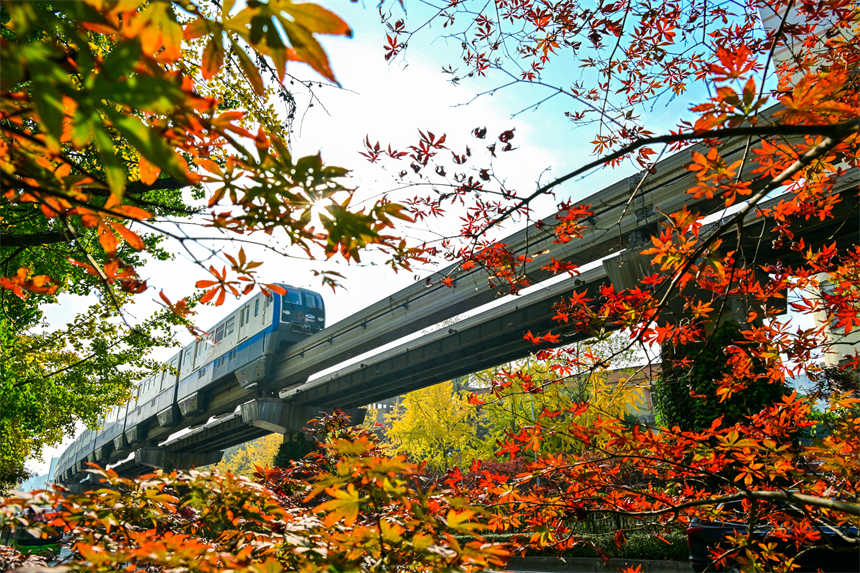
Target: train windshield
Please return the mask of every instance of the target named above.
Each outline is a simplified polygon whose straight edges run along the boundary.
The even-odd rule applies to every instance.
[[[305,306],[309,308],[322,308],[322,302],[321,297],[313,293],[308,292],[304,292],[302,295],[303,301]]]
[[[324,323],[324,307],[322,299],[318,294],[298,289],[290,289],[283,298],[282,316],[281,321],[291,323],[294,330],[305,332],[313,332],[321,329]]]

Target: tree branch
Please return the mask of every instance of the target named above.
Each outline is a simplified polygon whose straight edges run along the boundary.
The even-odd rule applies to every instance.
[[[487,225],[484,230],[475,235],[475,239],[522,208],[527,206],[538,197],[547,193],[555,187],[596,167],[606,164],[642,147],[655,144],[743,136],[765,136],[820,135],[841,139],[858,129],[860,121],[856,120],[837,124],[809,125],[787,125],[781,124],[765,126],[747,126],[665,135],[639,139],[607,155],[590,162],[542,186],[513,206],[507,209]]]

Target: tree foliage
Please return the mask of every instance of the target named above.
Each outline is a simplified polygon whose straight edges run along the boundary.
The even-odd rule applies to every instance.
[[[347,170],[323,164],[318,155],[293,159],[281,134],[282,126],[255,112],[243,123],[246,111],[227,109],[205,84],[235,58],[240,75],[255,94],[264,94],[263,72],[273,63],[273,81],[283,81],[287,60],[303,61],[330,79],[334,78],[316,34],[350,34],[349,28],[339,17],[319,6],[278,0],[240,7],[228,2],[213,16],[195,2],[144,2],[4,3],[3,59],[9,63],[4,76],[2,100],[5,204],[20,210],[33,207],[32,216],[61,240],[75,240],[75,224],[96,231],[96,244],[80,246],[71,263],[100,279],[104,288],[115,284],[132,293],[145,289],[131,262],[118,250],[121,244],[136,252],[147,247],[131,226],[167,234],[144,196],[148,191],[206,184],[211,191],[202,212],[209,227],[239,236],[257,231],[282,233],[279,238],[309,254],[316,245],[329,256],[339,253],[348,259],[358,257],[360,248],[374,244],[389,248],[400,263],[409,264],[404,245],[381,232],[403,216],[398,205],[381,201],[366,211],[349,208],[350,191],[339,182]],[[232,260],[230,271],[208,268],[216,283],[202,287],[216,294],[249,292],[258,284],[253,264]],[[3,285],[17,293],[54,291],[59,285],[46,269],[21,266],[3,280]],[[20,247],[45,245],[44,238],[12,228],[6,230],[4,245]],[[311,208],[325,214],[314,221]],[[243,277],[244,284],[227,277],[234,274]],[[195,46],[205,42],[198,60]],[[107,259],[103,264],[94,258],[96,252]],[[262,60],[255,65],[250,52]],[[217,206],[227,199],[230,207]]]
[[[408,218],[397,204],[383,200],[360,208],[350,205],[354,191],[343,184],[347,169],[324,164],[320,156],[292,157],[288,144],[290,123],[266,99],[276,95],[288,103],[294,100],[285,86],[287,61],[304,62],[330,81],[335,80],[319,35],[350,35],[350,28],[337,15],[318,5],[280,0],[247,3],[194,1],[101,0],[46,2],[3,1],[0,5],[0,59],[3,63],[0,94],[0,301],[2,308],[3,380],[2,454],[4,475],[20,474],[22,459],[55,442],[79,420],[91,425],[99,414],[127,398],[132,383],[146,373],[141,368],[146,351],[165,338],[153,326],[167,318],[137,319],[124,308],[134,297],[152,288],[138,270],[146,262],[184,255],[193,261],[201,274],[175,294],[160,292],[160,304],[196,335],[202,334],[190,321],[193,300],[223,304],[227,296],[281,289],[261,279],[259,265],[240,247],[232,254],[224,249],[225,240],[244,241],[283,255],[358,260],[362,251],[378,246],[395,268],[407,267],[420,253],[389,232],[396,220]],[[101,309],[93,309],[94,324],[89,330],[76,322],[45,336],[38,334],[44,307],[63,293],[86,295],[99,292]],[[319,268],[323,283],[335,285],[338,275]]]
[[[746,529],[712,549],[715,562],[752,571],[789,571],[828,527],[856,546],[860,512],[860,400],[850,392],[833,394],[827,403],[829,432],[809,438],[815,398],[781,392],[786,379],[801,373],[819,378],[818,355],[835,344],[827,330],[848,334],[860,325],[860,248],[856,243],[857,170],[860,165],[860,91],[858,87],[860,12],[852,1],[715,3],[702,0],[599,3],[459,0],[440,5],[425,22],[394,18],[383,4],[388,60],[420,44],[422,35],[442,27],[462,48],[462,59],[446,67],[455,80],[484,76],[497,83],[487,93],[511,86],[534,88],[536,106],[549,99],[567,99],[566,118],[589,134],[596,158],[535,189],[510,189],[492,168],[516,150],[516,131],[473,126],[468,145],[438,131],[420,130],[417,141],[380,143],[366,139],[362,155],[421,187],[402,207],[384,201],[357,215],[347,201],[328,205],[329,221],[309,232],[312,197],[335,201],[338,170],[328,172],[317,159],[292,160],[272,132],[255,139],[233,113],[198,95],[190,76],[172,67],[178,18],[165,2],[154,2],[119,18],[113,5],[75,4],[38,18],[22,3],[4,31],[4,59],[13,48],[27,65],[10,71],[15,91],[4,92],[4,144],[9,151],[0,172],[14,183],[4,197],[16,207],[30,203],[54,225],[70,218],[94,234],[105,277],[91,260],[75,259],[104,283],[141,288],[118,249],[139,246],[128,225],[150,221],[146,208],[128,204],[132,181],[110,153],[119,139],[160,169],[141,173],[214,184],[214,202],[228,200],[244,208],[237,214],[210,213],[216,228],[268,231],[283,220],[291,243],[351,258],[370,243],[388,249],[395,266],[416,254],[384,232],[397,216],[424,220],[452,210],[460,222],[458,237],[442,240],[434,252],[460,263],[441,283],[455,290],[460,274],[483,267],[492,286],[515,292],[548,275],[578,275],[578,267],[619,250],[648,269],[628,284],[570,282],[570,292],[556,303],[553,330],[523,333],[541,361],[564,361],[545,381],[503,370],[492,382],[494,397],[540,395],[576,371],[605,368],[613,356],[594,351],[566,357],[562,337],[601,338],[623,331],[630,347],[661,348],[675,374],[697,367],[687,350],[705,342],[727,313],[742,325],[723,348],[724,365],[708,400],[721,406],[750,389],[772,384],[777,400],[739,418],[718,417],[698,430],[631,424],[586,402],[570,400],[509,432],[498,452],[527,466],[518,476],[477,465],[468,477],[453,469],[443,483],[458,495],[443,502],[399,475],[414,476],[414,466],[377,456],[368,438],[332,442],[339,461],[308,469],[321,475],[314,497],[328,494],[315,508],[334,529],[310,528],[336,549],[327,556],[345,568],[369,558],[395,569],[416,556],[455,565],[492,550],[478,543],[462,547],[451,532],[469,530],[475,504],[494,511],[485,521],[493,530],[522,532],[522,547],[565,549],[583,541],[576,524],[592,515],[621,516],[636,529],[683,527],[695,519],[743,522]],[[592,259],[558,259],[496,241],[503,226],[533,219],[535,202],[594,169],[628,162],[643,169],[616,210],[561,200],[555,220],[534,225],[534,232],[560,245],[587,238]],[[220,68],[228,38],[278,64],[297,55],[327,74],[323,61],[280,37],[281,26],[270,26],[272,4],[254,3],[244,12],[189,16],[188,37],[224,23],[222,42],[201,39],[201,78]],[[243,494],[228,499],[232,514],[213,504],[192,532],[206,532],[206,551],[163,553],[215,567],[271,548],[255,546],[270,502]],[[677,178],[684,204],[661,210],[643,248],[626,226],[638,199],[649,194],[663,153],[687,155],[690,185]],[[118,545],[80,546],[88,566],[105,555],[122,563],[150,559],[148,529],[133,521],[135,537],[118,536]],[[104,72],[162,86],[159,100],[104,102],[95,90]],[[214,302],[256,278],[239,256],[200,285]],[[15,295],[53,290],[55,283],[44,270],[19,266],[4,274],[4,287]],[[690,98],[689,113],[661,135],[648,121],[648,109],[685,94]],[[107,509],[82,514],[82,540],[113,526]],[[99,164],[86,172],[68,160],[63,146],[91,145]],[[791,311],[820,319],[799,329],[776,303],[788,291],[801,292]],[[111,47],[100,60],[85,41],[74,40],[74,53],[54,38],[105,37]],[[94,83],[71,82],[58,70],[80,55],[92,57],[78,68]],[[88,507],[113,508],[115,494],[103,489],[83,498]],[[577,444],[562,454],[541,451],[550,438]],[[231,522],[237,512],[252,523],[240,533]],[[214,476],[199,495],[222,495]],[[860,358],[855,352],[840,367],[857,371]],[[123,512],[150,508],[147,502],[118,508]],[[54,25],[67,35],[36,33]],[[387,516],[363,519],[365,507]],[[146,480],[121,485],[147,490]],[[760,9],[771,25],[761,30]],[[128,111],[120,119],[111,104]]]
[[[280,446],[285,437],[278,434],[270,434],[225,450],[222,460],[212,465],[211,470],[215,472],[230,472],[236,475],[248,477],[253,477],[256,467],[267,467],[273,465]]]
[[[386,417],[384,433],[386,441],[394,453],[409,455],[410,459],[427,463],[432,468],[446,470],[450,467],[467,465],[482,455],[481,440],[478,435],[479,429],[479,415],[469,403],[466,392],[448,381],[408,393],[403,398]]]
[[[654,402],[661,424],[670,427],[677,426],[684,430],[703,430],[721,416],[725,423],[731,424],[742,421],[747,417],[759,412],[789,392],[784,385],[761,380],[755,382],[726,400],[721,400],[717,390],[720,379],[724,376],[733,376],[732,371],[726,360],[726,350],[738,337],[740,329],[738,323],[728,322],[716,328],[705,341],[681,346],[675,349],[674,353],[693,359],[690,367],[682,367],[677,379],[668,361],[664,361],[664,370],[654,386]],[[756,369],[760,372],[765,371],[760,364]]]
[[[483,542],[479,532],[486,527],[486,512],[450,490],[440,489],[419,479],[416,466],[399,457],[384,457],[368,433],[344,429],[345,418],[321,418],[314,429],[327,437],[316,452],[284,469],[259,468],[255,481],[234,474],[193,471],[167,474],[160,471],[137,480],[118,478],[114,472],[95,469],[92,474],[103,479],[105,487],[82,494],[36,492],[23,498],[5,498],[0,515],[3,524],[50,534],[68,534],[73,555],[63,564],[71,571],[158,570],[268,572],[291,571],[474,571],[503,564],[508,553],[500,546]],[[53,508],[38,521],[28,519],[20,509],[35,504]]]
[[[43,447],[61,442],[64,436],[74,433],[77,423],[95,426],[107,407],[128,400],[135,381],[162,366],[147,355],[153,348],[172,345],[172,333],[177,321],[172,312],[160,312],[133,327],[121,320],[115,307],[97,303],[79,314],[64,328],[21,331],[21,323],[8,315],[0,317],[0,348],[3,358],[3,367],[0,371],[0,486],[14,485],[24,477],[24,461],[31,456],[40,456]],[[28,306],[28,302],[6,298],[4,307],[7,311]],[[120,293],[121,300],[129,295]]]
[[[543,435],[530,441],[529,455],[566,453],[581,449],[581,444],[569,436],[567,429],[571,423],[589,425],[594,416],[601,414],[624,418],[637,412],[643,398],[642,382],[631,367],[620,379],[610,381],[607,371],[591,370],[579,372],[565,366],[566,360],[561,356],[551,361],[520,361],[408,393],[386,416],[384,430],[385,443],[394,453],[406,454],[410,459],[426,463],[430,469],[437,471],[469,466],[474,462],[492,460],[496,453],[514,459],[519,450],[509,457],[506,449],[515,436],[538,429]],[[556,378],[559,372],[568,373],[561,382]],[[583,347],[577,346],[570,350],[577,353]],[[579,408],[587,403],[591,408]]]

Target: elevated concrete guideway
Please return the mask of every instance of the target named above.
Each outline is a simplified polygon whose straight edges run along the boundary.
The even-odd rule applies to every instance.
[[[580,274],[574,281],[566,280],[516,298],[507,303],[385,351],[310,382],[281,391],[278,398],[256,398],[246,403],[236,412],[222,417],[185,435],[161,444],[159,450],[167,453],[141,452],[133,463],[172,467],[190,463],[220,454],[218,450],[272,431],[294,432],[320,411],[335,408],[349,409],[522,357],[536,348],[522,337],[525,331],[542,332],[551,329],[562,336],[559,344],[568,344],[583,338],[582,334],[565,329],[553,321],[553,305],[575,288],[596,296],[598,288],[606,282],[617,282],[617,264],[622,258],[619,254]],[[840,220],[809,224],[803,235],[815,240],[831,235],[836,227],[842,240],[853,240],[858,232],[858,218],[851,212],[858,207],[855,196],[846,201],[845,216]],[[753,218],[747,222],[748,234],[758,242],[760,221]],[[764,259],[774,259],[769,247],[759,245]],[[796,261],[783,257],[783,262],[790,264]],[[702,229],[705,234],[717,224]],[[764,205],[777,203],[777,197]]]
[[[550,287],[519,297],[506,304],[361,361],[308,382],[308,377],[495,300],[501,295],[488,282],[486,273],[478,268],[463,271],[455,263],[274,355],[271,367],[249,379],[239,372],[235,378],[221,380],[191,397],[201,409],[167,424],[146,428],[146,443],[122,468],[180,467],[214,457],[219,450],[271,431],[293,431],[322,408],[358,406],[522,356],[535,347],[522,339],[524,331],[559,330],[551,321],[551,302],[574,288],[571,283]],[[523,267],[533,285],[550,276],[542,267],[553,258],[585,267],[614,253],[637,250],[663,219],[663,214],[685,207],[711,213],[722,205],[714,200],[692,199],[686,192],[695,176],[686,169],[690,156],[689,148],[658,163],[651,174],[631,176],[578,202],[590,205],[594,215],[585,222],[583,237],[566,243],[555,243],[556,214],[500,240],[515,254],[528,254],[534,258]],[[594,289],[617,273],[604,265],[583,273],[579,288]],[[747,141],[727,140],[724,149],[730,160],[741,156]],[[837,230],[841,237],[857,228],[857,218],[848,221]],[[447,275],[455,279],[455,287],[443,286],[441,279]],[[856,172],[851,180],[844,178],[845,188],[858,185]],[[762,251],[760,260],[780,255]],[[95,451],[91,458],[103,463],[117,459],[103,460]],[[185,435],[175,434],[185,427]]]
[[[307,383],[281,391],[279,397],[290,403],[320,409],[360,406],[522,357],[536,349],[534,345],[523,338],[525,331],[540,333],[550,330],[561,335],[559,345],[569,344],[586,337],[581,333],[575,332],[552,320],[554,305],[573,290],[586,291],[589,297],[596,297],[600,286],[608,282],[619,288],[631,288],[631,279],[619,265],[630,264],[623,250],[571,280],[566,280],[516,298],[505,304],[423,336]],[[856,241],[860,232],[860,212],[854,190],[860,182],[860,174],[854,173],[841,190],[845,196],[843,215],[823,223],[814,221],[805,226],[803,236],[810,240],[831,239],[839,242]],[[760,260],[779,260],[785,264],[796,264],[801,257],[797,252],[783,253],[777,257],[767,236],[760,236],[761,220],[752,216],[746,223],[748,242],[740,246],[750,252],[757,248]],[[703,235],[713,231],[719,222],[704,226],[701,231]],[[764,203],[761,207],[769,207],[781,200],[781,196]],[[727,241],[736,234],[733,228],[728,234]]]
[[[636,174],[576,202],[590,205],[594,215],[587,220],[582,238],[566,243],[557,243],[553,231],[558,220],[555,214],[499,240],[515,255],[529,254],[533,259],[524,265],[524,273],[533,285],[550,277],[550,273],[542,268],[554,259],[582,266],[645,240],[664,218],[654,207],[668,214],[684,207],[709,212],[719,205],[718,201],[692,198],[685,191],[696,179],[687,169],[691,151],[685,150],[659,162],[643,182],[643,174]],[[271,375],[271,384],[278,389],[304,383],[310,376],[366,352],[490,302],[500,296],[498,289],[490,286],[485,272],[477,267],[463,272],[458,264],[452,264],[323,330],[289,348]],[[725,144],[728,160],[739,158],[744,151],[745,141]],[[454,288],[443,286],[441,279],[449,276],[455,279]],[[699,145],[692,150],[707,151],[706,147]]]
[[[489,285],[485,271],[477,267],[466,271],[452,264],[286,349],[258,388],[240,378],[238,382],[215,384],[179,404],[183,414],[179,428],[173,425],[149,428],[148,439],[152,442],[162,441],[182,427],[193,427],[204,423],[211,417],[225,414],[261,392],[275,394],[282,389],[303,384],[313,375],[438,323],[492,302],[503,294]],[[685,191],[696,178],[685,168],[689,163],[689,149],[660,161],[645,179],[641,173],[624,179],[585,198],[579,203],[590,204],[594,215],[586,221],[582,238],[559,244],[553,232],[557,219],[555,214],[499,240],[515,255],[529,254],[533,259],[524,266],[525,274],[534,285],[549,277],[551,273],[542,269],[552,258],[583,266],[642,241],[655,231],[663,217],[658,211],[672,212],[685,206],[709,213],[718,207],[718,201],[692,198]],[[729,158],[741,157],[747,141],[734,139],[725,144]],[[446,287],[440,280],[447,276],[455,278],[455,287]],[[707,151],[703,145],[691,146],[692,150]],[[195,409],[201,413],[185,413]]]

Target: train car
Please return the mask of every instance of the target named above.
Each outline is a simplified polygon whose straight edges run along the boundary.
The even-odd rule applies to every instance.
[[[147,442],[150,431],[156,426],[164,428],[160,436],[180,426],[180,417],[203,413],[205,405],[200,392],[211,390],[222,382],[236,380],[245,387],[255,384],[270,370],[273,356],[287,347],[325,328],[325,307],[321,295],[313,291],[280,284],[287,291],[283,296],[273,292],[270,297],[260,293],[247,301],[208,330],[206,337],[192,342],[170,358],[164,371],[151,375],[138,384],[130,401],[124,405],[112,408],[101,422],[99,431],[86,430],[61,456],[58,475],[70,476],[86,468],[85,462],[96,460],[104,464]]]
[[[100,460],[108,461],[113,457],[116,451],[116,439],[122,435],[126,417],[126,403],[112,407],[107,414],[100,419],[99,424],[100,430],[95,439],[95,448],[97,456]]]
[[[183,349],[183,353],[176,399],[181,414],[185,416],[203,411],[205,405],[200,398],[200,391],[212,387],[213,383],[235,376],[240,384],[247,387],[256,383],[268,372],[272,356],[289,346],[324,328],[325,312],[322,296],[313,291],[281,285],[287,292],[283,296],[276,294],[269,296],[258,294],[210,329],[208,340],[199,340]]]

